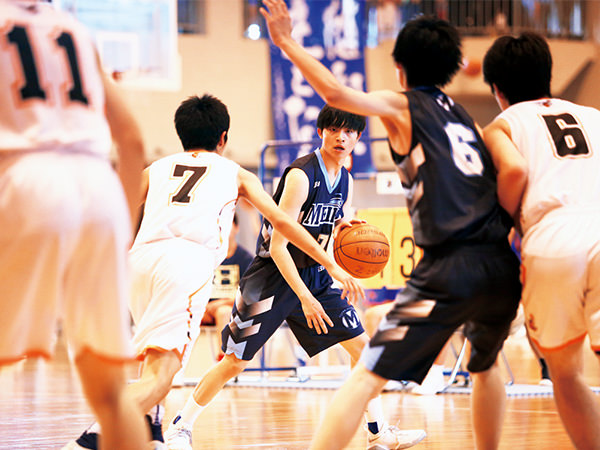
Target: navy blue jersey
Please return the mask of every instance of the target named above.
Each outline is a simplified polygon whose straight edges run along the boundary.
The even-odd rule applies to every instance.
[[[473,121],[463,108],[437,88],[419,88],[404,93],[408,97],[412,128],[411,150],[407,156],[400,156],[392,152],[392,156],[399,169],[402,183],[407,193],[407,198],[416,244],[426,249],[442,245],[460,243],[491,243],[505,239],[512,224],[510,217],[500,206],[497,198],[495,169],[490,155]]]
[[[331,184],[319,149],[307,155],[299,158],[286,168],[275,193],[272,198],[278,205],[284,188],[287,175],[291,169],[298,168],[304,171],[309,181],[309,192],[306,200],[302,205],[298,222],[326,249],[336,221],[343,217],[343,208],[348,196],[349,174],[347,170],[342,167],[334,183]],[[257,248],[257,255],[261,257],[270,257],[269,247],[272,230],[272,225],[265,219],[258,239]],[[302,268],[317,264],[312,258],[290,243],[288,248],[297,267]]]

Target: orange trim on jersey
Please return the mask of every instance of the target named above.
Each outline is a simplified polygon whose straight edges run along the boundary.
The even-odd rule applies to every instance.
[[[7,358],[0,358],[0,366],[3,365],[13,364],[28,358],[36,358],[40,357],[48,360],[52,358],[52,355],[48,352],[41,350],[29,350],[18,356]]]
[[[113,364],[127,364],[131,363],[136,362],[136,357],[121,357],[111,356],[104,354],[102,354],[88,346],[83,346],[80,350],[75,357],[75,359],[85,352],[89,353],[102,360],[103,361]]]
[[[176,349],[167,349],[157,346],[147,346],[149,347],[145,347],[143,351],[137,355],[135,359],[140,360],[138,361],[143,361],[147,355],[149,350],[153,350],[157,352],[162,353],[174,352],[177,356],[180,361],[181,361],[183,357],[183,353],[181,353]]]
[[[239,197],[240,196],[236,197],[236,198],[225,203],[219,212],[217,219],[217,225],[219,230],[220,246],[223,245],[224,240],[221,226],[220,221],[221,223],[221,216],[223,212],[223,211],[230,203],[234,203],[234,205],[236,205]],[[229,237],[227,237],[228,241]]]
[[[575,338],[568,341],[567,342],[555,347],[545,347],[541,346],[539,342],[535,339],[531,337],[532,340],[540,350],[549,352],[561,350],[574,343],[582,340],[586,338],[587,333],[588,332],[584,333],[580,336]]]

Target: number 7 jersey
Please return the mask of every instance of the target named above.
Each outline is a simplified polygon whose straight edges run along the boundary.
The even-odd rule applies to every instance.
[[[102,78],[97,62],[94,44],[86,30],[69,15],[55,10],[49,4],[40,2],[0,2],[0,151],[54,150],[65,149],[96,153],[108,157],[111,146],[111,137],[104,113],[105,97]]]
[[[181,239],[205,246],[209,250],[213,251],[215,256],[214,267],[218,266],[227,254],[228,240],[238,195],[237,177],[240,165],[214,152],[202,151],[189,151],[174,154],[160,159],[151,164],[148,169],[148,189],[142,222],[134,243],[133,248],[146,244],[169,239]]]
[[[528,170],[528,184],[522,203],[521,223],[525,232],[551,210],[564,206],[590,208],[600,206],[600,111],[563,100],[553,98],[522,102],[512,105],[499,115],[496,120],[503,119],[509,124],[512,140],[527,162]]]

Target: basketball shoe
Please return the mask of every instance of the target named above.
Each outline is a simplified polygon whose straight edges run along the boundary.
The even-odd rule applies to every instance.
[[[61,450],[95,450],[99,449],[98,440],[99,434],[93,430],[97,428],[91,427],[82,433],[78,438],[67,443]],[[148,450],[166,450],[162,433],[162,428],[160,423],[156,423],[149,414],[144,416],[151,432],[152,439],[148,444]]]
[[[367,446],[367,450],[390,450],[403,449],[411,447],[423,440],[426,436],[426,432],[423,430],[401,430],[394,426],[386,425],[376,434],[368,433]]]
[[[192,445],[192,426],[182,421],[179,412],[169,426],[164,435],[166,444],[168,450],[193,450]]]

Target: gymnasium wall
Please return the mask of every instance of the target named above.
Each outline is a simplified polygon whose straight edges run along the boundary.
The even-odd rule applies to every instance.
[[[232,120],[227,156],[250,168],[257,168],[261,144],[272,137],[270,109],[270,81],[268,45],[267,41],[252,41],[242,37],[242,1],[208,1],[207,6],[207,33],[203,35],[179,35],[179,49],[182,71],[182,85],[179,91],[164,92],[129,90],[125,94],[139,121],[147,143],[149,160],[178,151],[180,147],[173,125],[173,114],[181,100],[188,96],[207,92],[219,97],[228,105]],[[600,109],[600,91],[596,88],[600,75],[600,62],[595,61],[600,48],[597,36],[595,42],[563,41],[551,41],[555,62],[553,94]],[[471,77],[460,74],[446,90],[464,105],[481,125],[487,124],[499,111],[481,76]],[[385,41],[377,48],[367,49],[365,57],[368,89],[397,88],[391,55],[393,41]],[[480,59],[493,40],[493,37],[464,39],[464,53],[468,58]],[[386,144],[379,144],[373,149],[376,168],[387,171],[392,167]],[[384,131],[378,119],[371,119],[371,132],[373,137],[384,136]],[[588,20],[600,15],[595,1],[588,12]]]

